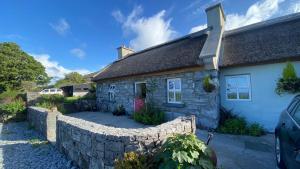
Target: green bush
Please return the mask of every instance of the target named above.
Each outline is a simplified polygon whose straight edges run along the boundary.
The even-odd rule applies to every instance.
[[[227,119],[224,124],[225,125],[220,126],[219,130],[221,133],[234,134],[238,135],[242,135],[246,134],[247,130],[247,123],[245,119],[243,118],[234,118],[232,119]]]
[[[25,104],[22,99],[17,99],[9,103],[0,105],[0,121],[5,122],[12,120],[20,121],[25,119],[25,111],[26,109]]]
[[[205,91],[210,93],[211,92],[214,90],[215,90],[215,85],[210,81],[212,81],[210,76],[206,76],[203,81],[203,88]]]
[[[264,128],[259,124],[258,123],[254,123],[252,124],[248,127],[248,131],[249,135],[254,136],[260,136],[265,134]]]
[[[215,163],[213,160],[213,151],[203,142],[198,139],[194,134],[184,135],[179,135],[179,134],[172,137],[169,137],[163,145],[162,148],[161,153],[159,153],[158,158],[159,164],[159,168],[186,169],[194,168],[205,169],[216,169]]]
[[[165,113],[158,108],[152,103],[147,103],[140,111],[136,112],[133,113],[133,119],[138,122],[148,125],[156,125],[160,124],[164,122],[165,114]]]
[[[0,104],[6,104],[14,101],[15,100],[20,98],[24,100],[23,94],[19,91],[15,90],[8,90],[0,94]]]
[[[263,127],[257,123],[250,124],[243,118],[233,114],[232,111],[229,111],[222,107],[220,111],[220,117],[219,126],[217,129],[218,132],[222,133],[239,135],[243,135],[260,136],[265,134],[265,131]]]
[[[148,169],[150,168],[147,162],[147,156],[145,155],[139,154],[134,152],[124,153],[124,159],[117,159],[115,162],[115,169]]]
[[[281,95],[281,94],[285,93],[289,93],[293,94],[298,93],[300,92],[300,78],[297,77],[295,69],[292,63],[288,62],[286,65],[287,66],[283,69],[282,76],[277,82],[277,86],[275,90],[277,94]]]
[[[119,105],[112,113],[114,114],[112,115],[119,116],[127,114],[126,113],[126,111],[123,105]]]
[[[287,62],[286,66],[283,70],[283,71],[282,75],[284,80],[298,79],[297,78],[297,77],[295,69],[292,63],[291,62]]]

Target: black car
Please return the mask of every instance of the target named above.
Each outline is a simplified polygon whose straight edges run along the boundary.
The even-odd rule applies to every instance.
[[[281,115],[277,126],[275,130],[275,145],[276,159],[278,167],[282,169],[300,169],[300,94],[293,99],[293,100],[287,108],[283,111]]]

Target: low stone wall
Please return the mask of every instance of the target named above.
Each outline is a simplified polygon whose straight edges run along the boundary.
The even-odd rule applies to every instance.
[[[38,107],[28,107],[27,117],[29,124],[33,126],[37,131],[46,137],[48,141],[53,142],[57,141],[56,140],[56,118],[58,114],[60,114],[61,113],[57,111],[51,112],[50,110]]]
[[[173,134],[178,133],[182,134],[195,133],[196,127],[194,116],[186,117],[179,117],[169,122],[153,127],[136,129],[116,128],[90,122],[75,118],[60,115],[57,117],[56,144],[60,152],[66,154],[68,158],[75,162],[80,168],[100,169],[105,168],[112,168],[114,164],[114,160],[117,158],[122,157],[125,152],[136,151],[141,151],[145,152],[150,151],[159,146],[164,142],[167,137]]]

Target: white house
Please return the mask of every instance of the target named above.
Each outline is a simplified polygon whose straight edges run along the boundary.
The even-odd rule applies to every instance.
[[[283,109],[286,107],[295,95],[288,94],[278,95],[275,91],[277,81],[282,75],[283,69],[288,61],[292,62],[299,76],[300,76],[300,14],[298,13],[255,24],[230,31],[224,32],[222,43],[223,50],[219,65],[220,71],[220,97],[222,106],[233,111],[233,112],[245,117],[249,122],[257,122],[263,125],[268,131],[273,131]]]

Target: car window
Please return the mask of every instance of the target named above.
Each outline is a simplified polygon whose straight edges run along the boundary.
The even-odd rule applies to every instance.
[[[50,92],[55,92],[56,90],[55,89],[51,89]]]
[[[289,113],[291,113],[295,107],[298,102],[297,98],[296,100],[295,98],[290,104],[287,109]]]
[[[296,122],[300,125],[300,103],[299,103],[293,114],[293,117]]]

